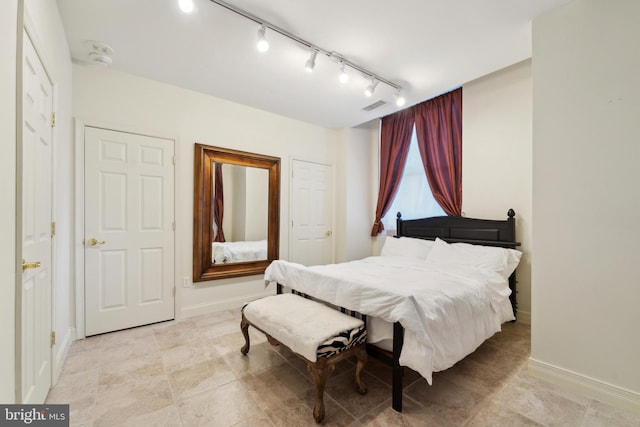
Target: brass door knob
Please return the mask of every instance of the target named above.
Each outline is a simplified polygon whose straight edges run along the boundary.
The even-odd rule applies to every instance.
[[[22,259],[22,268],[23,272],[28,269],[32,269],[38,268],[41,266],[41,262],[40,261],[32,262],[26,262],[26,260],[24,259]]]
[[[90,238],[87,243],[91,246],[95,246],[100,244],[101,245],[107,243],[104,241],[98,241],[98,240],[94,238]]]
[[[326,235],[328,237],[332,235],[332,231],[330,230],[328,230],[325,232],[325,237]]]

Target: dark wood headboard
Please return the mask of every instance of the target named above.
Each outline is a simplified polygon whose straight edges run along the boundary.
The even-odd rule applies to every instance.
[[[403,220],[399,211],[397,215],[397,237],[410,237],[431,240],[439,238],[450,243],[466,243],[489,246],[495,246],[513,249],[521,245],[516,241],[515,218],[515,213],[514,209],[509,209],[506,220],[492,220],[450,216],[446,216],[407,220]],[[515,316],[517,312],[516,289],[516,277],[514,272],[509,279],[509,285],[512,291],[510,298]]]

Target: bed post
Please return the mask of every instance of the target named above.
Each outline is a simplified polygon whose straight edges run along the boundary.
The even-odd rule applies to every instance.
[[[400,322],[395,322],[393,328],[393,349],[392,382],[392,408],[398,412],[402,412],[402,399],[403,381],[404,367],[400,365],[399,360],[403,345],[404,335],[404,329]]]
[[[517,296],[516,298],[517,290],[517,283],[516,274],[515,269],[509,278],[509,286],[512,292],[510,296],[509,296],[514,316],[517,320]],[[513,209],[509,209],[507,213],[508,217],[507,221],[510,227],[511,239],[514,243],[516,240],[515,216],[515,212]]]

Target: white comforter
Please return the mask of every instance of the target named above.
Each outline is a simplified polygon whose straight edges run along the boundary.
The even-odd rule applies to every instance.
[[[263,260],[267,260],[267,240],[263,240],[259,241],[247,241],[225,242],[212,242],[212,262],[218,264],[223,263],[242,262],[246,261]]]
[[[276,282],[333,304],[390,322],[399,321],[405,329],[405,337],[400,363],[417,371],[431,384],[433,372],[446,369],[473,351],[485,340],[500,330],[501,320],[499,308],[505,298],[490,290],[489,279],[476,269],[457,269],[455,273],[439,271],[429,267],[424,261],[399,257],[381,257],[377,256],[340,264],[306,267],[302,265],[279,260],[272,263],[265,272],[265,281]]]

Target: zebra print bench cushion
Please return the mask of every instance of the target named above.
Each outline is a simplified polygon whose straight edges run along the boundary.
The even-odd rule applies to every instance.
[[[317,351],[317,357],[319,358],[326,357],[324,358],[330,357],[362,343],[366,342],[367,333],[366,328],[363,324],[361,327],[352,329],[348,331],[342,332],[319,345]]]

